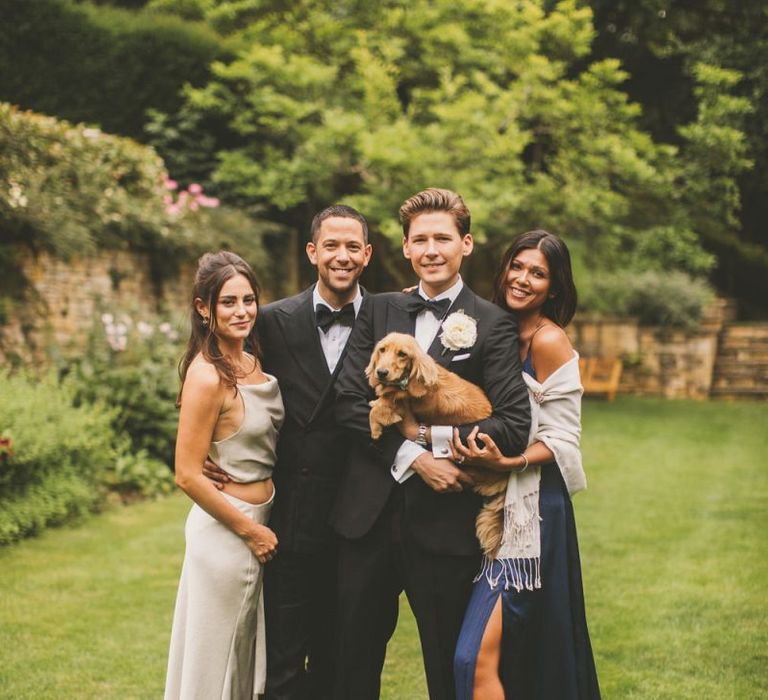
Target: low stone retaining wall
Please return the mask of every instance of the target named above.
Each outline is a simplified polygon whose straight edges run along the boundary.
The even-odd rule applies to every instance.
[[[623,361],[623,370],[619,386],[619,393],[659,396],[670,398],[688,398],[703,399],[709,396],[718,348],[718,336],[723,324],[723,308],[717,306],[696,330],[680,330],[663,327],[642,327],[635,320],[622,318],[576,318],[567,330],[576,349],[582,356],[617,357]]]

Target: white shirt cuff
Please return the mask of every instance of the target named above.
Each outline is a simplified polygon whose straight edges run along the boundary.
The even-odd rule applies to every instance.
[[[436,459],[451,458],[452,454],[450,445],[452,441],[453,433],[453,426],[432,426],[431,431],[432,451],[433,455]]]
[[[422,454],[426,452],[423,448],[412,441],[406,440],[401,446],[395,456],[395,462],[391,468],[391,472],[394,479],[399,483],[403,483],[415,473],[411,466],[416,459]]]

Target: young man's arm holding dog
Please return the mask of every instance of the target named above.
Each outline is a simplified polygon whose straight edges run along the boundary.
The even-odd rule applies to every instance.
[[[497,308],[486,305],[483,311],[486,316],[490,313],[493,317],[473,351],[477,354],[476,363],[480,363],[480,376],[474,380],[485,390],[493,407],[493,415],[479,423],[481,431],[489,434],[505,454],[518,454],[524,448],[527,441],[530,418],[527,391],[522,380],[518,351],[516,326],[512,318]],[[375,447],[382,468],[392,472],[398,453],[406,441],[397,428],[388,428],[377,442],[371,441],[369,419],[369,401],[376,397],[369,386],[364,372],[377,339],[374,320],[376,315],[385,315],[388,294],[370,298],[370,303],[361,312],[349,342],[347,361],[338,381],[337,417],[342,424],[354,431],[358,439],[368,441]],[[410,466],[435,491],[460,491],[471,479],[450,459],[437,457],[429,451],[417,448],[409,453],[416,456]],[[458,427],[464,439],[478,423]]]
[[[377,310],[382,314],[389,295],[371,295],[359,315],[348,343],[347,358],[337,381],[336,417],[338,421],[354,434],[354,438],[369,443],[375,450],[382,469],[391,471],[398,451],[405,441],[399,431],[393,427],[386,429],[380,439],[374,442],[371,437],[369,418],[370,408],[369,401],[376,397],[364,373],[376,342],[374,318]],[[462,483],[470,483],[470,478],[449,459],[436,459],[428,450],[423,450],[412,466],[434,491],[463,491]]]

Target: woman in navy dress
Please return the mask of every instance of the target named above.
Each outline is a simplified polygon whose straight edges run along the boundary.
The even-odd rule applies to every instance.
[[[581,385],[578,374],[578,358],[563,329],[575,313],[576,294],[567,247],[558,237],[538,229],[518,236],[503,256],[495,284],[494,302],[516,315],[519,325],[524,377],[531,397],[532,425],[528,448],[519,456],[503,456],[489,436],[474,431],[466,446],[455,440],[455,458],[469,467],[508,472],[510,476],[505,497],[501,546],[486,555],[483,568],[475,583],[456,650],[454,666],[457,700],[583,700],[601,697],[586,622],[576,530],[570,495],[586,487],[579,449]]]

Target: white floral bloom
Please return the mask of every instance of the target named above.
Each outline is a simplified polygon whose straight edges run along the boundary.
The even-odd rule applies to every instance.
[[[105,326],[109,326],[113,324],[114,320],[114,318],[112,314],[108,313],[104,313],[101,317],[101,321]]]
[[[442,333],[439,337],[444,348],[454,351],[469,348],[473,346],[477,339],[477,321],[463,312],[463,309],[449,315],[442,324]]]
[[[172,330],[170,323],[167,322],[163,322],[158,326],[158,330],[162,333],[166,335]]]
[[[122,337],[127,335],[128,329],[127,325],[123,323],[118,323],[115,327],[115,332],[117,336]]]
[[[9,203],[12,208],[22,207],[23,209],[28,203],[28,199],[23,193],[22,187],[16,181],[10,181],[9,196]]]
[[[152,325],[143,321],[137,321],[137,330],[142,337],[146,338],[150,337],[153,333],[154,329]]]
[[[167,335],[168,340],[172,341],[173,342],[177,341],[179,339],[179,335],[177,331],[173,330],[171,330]]]

